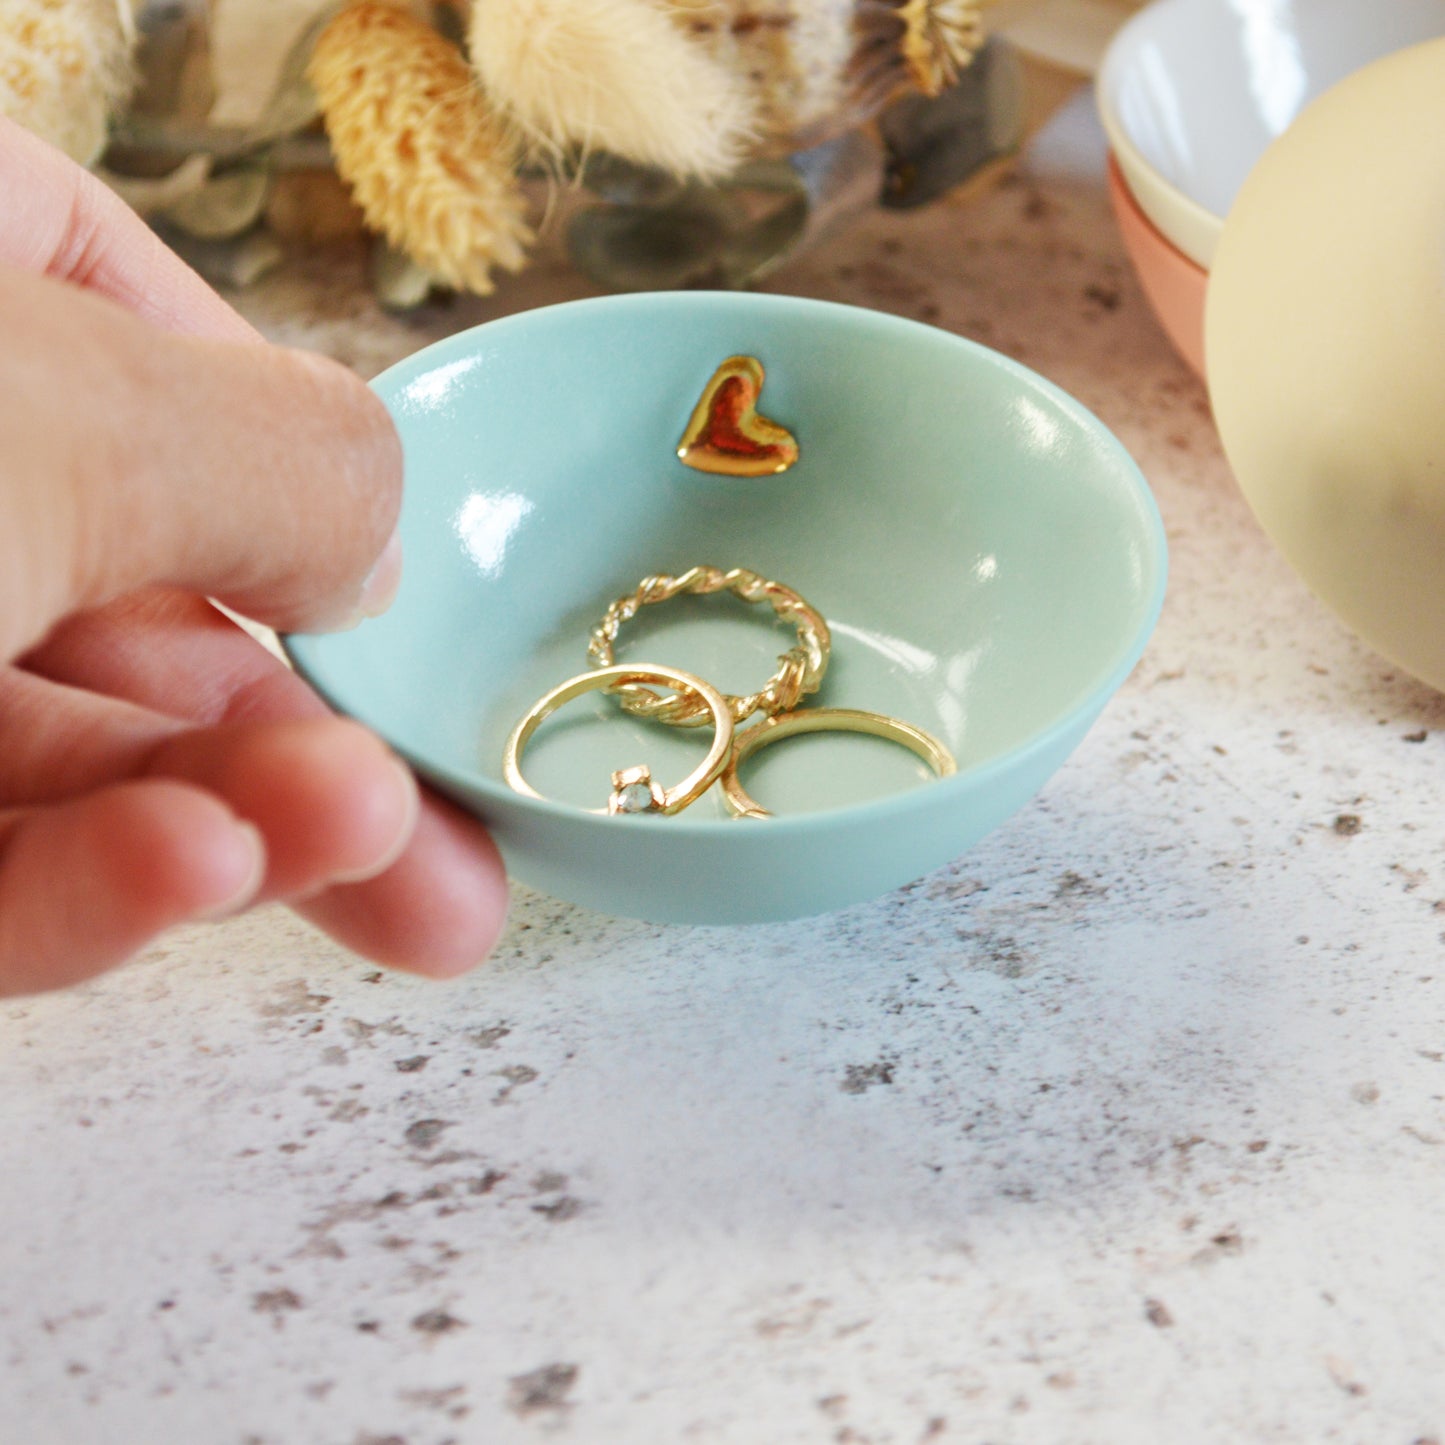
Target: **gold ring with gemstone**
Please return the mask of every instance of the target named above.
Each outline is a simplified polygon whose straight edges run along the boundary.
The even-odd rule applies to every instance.
[[[736,735],[731,754],[721,778],[724,801],[730,813],[738,817],[768,818],[775,815],[760,805],[744,790],[737,772],[742,761],[761,748],[793,735],[812,732],[838,731],[867,734],[898,743],[915,753],[940,777],[949,776],[958,770],[953,756],[941,741],[917,726],[882,714],[852,709],[818,708],[799,710],[770,717]]]
[[[735,724],[725,697],[707,682],[683,671],[663,665],[611,665],[565,680],[538,699],[516,725],[505,744],[502,775],[511,788],[527,797],[543,798],[524,778],[520,767],[523,751],[542,721],[566,703],[590,691],[654,682],[697,697],[715,727],[715,738],[703,762],[672,789],[662,789],[645,764],[612,772],[612,791],[606,808],[587,811],[612,815],[640,813],[675,814],[700,797],[721,774],[732,751]]]
[[[677,576],[654,575],[643,579],[634,592],[613,602],[591,634],[587,655],[595,667],[605,668],[615,663],[614,646],[619,629],[643,607],[690,593],[698,596],[728,590],[749,603],[766,601],[777,615],[797,626],[798,642],[778,658],[779,668],[756,693],[740,696],[723,694],[734,722],[741,722],[760,709],[771,715],[792,710],[803,697],[817,691],[828,662],[831,640],[827,621],[795,591],[741,567],[725,571],[711,566],[696,566]],[[700,726],[708,721],[708,709],[698,695],[675,694],[664,698],[646,687],[623,683],[613,687],[625,709],[635,715],[676,726]]]

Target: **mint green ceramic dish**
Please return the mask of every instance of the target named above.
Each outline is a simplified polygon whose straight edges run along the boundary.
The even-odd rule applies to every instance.
[[[1071,753],[1140,656],[1162,604],[1167,560],[1160,518],[1142,476],[1116,439],[1071,397],[1005,357],[937,329],[861,309],[768,294],[631,294],[531,311],[486,324],[423,350],[375,380],[400,429],[406,455],[405,580],[391,612],[351,633],[287,639],[294,664],[337,708],[370,724],[436,786],[490,826],[514,877],[557,896],[621,915],[696,923],[746,923],[818,913],[877,896],[948,862],[1022,806]],[[501,781],[506,735],[535,698],[585,667],[588,632],[609,604],[651,573],[680,573],[696,563],[753,569],[802,593],[832,624],[833,659],[813,704],[894,714],[939,736],[958,759],[957,775],[935,780],[912,753],[871,737],[812,735],[759,752],[745,780],[775,818],[729,819],[712,793],[676,817],[600,817],[613,770],[644,762],[668,785],[703,757],[709,735],[631,719],[609,698],[593,693],[543,725],[525,758],[525,774],[548,800],[521,797]],[[719,596],[648,607],[618,637],[618,661],[669,663],[740,694],[760,687],[793,634],[764,610]],[[759,410],[796,433],[802,459],[784,474],[756,480],[704,475],[679,463],[674,450],[696,400],[721,360],[742,352],[767,368]]]

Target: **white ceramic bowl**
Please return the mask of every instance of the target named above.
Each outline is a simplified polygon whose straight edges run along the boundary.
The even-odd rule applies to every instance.
[[[1133,197],[1164,238],[1208,271],[1225,215],[1254,163],[1308,102],[1346,76],[1385,54],[1445,34],[1445,0],[1156,0],[1121,27],[1106,52],[1096,84],[1100,117]]]

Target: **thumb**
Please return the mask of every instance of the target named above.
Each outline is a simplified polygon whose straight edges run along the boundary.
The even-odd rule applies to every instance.
[[[320,357],[274,347],[163,333],[100,298],[58,282],[0,269],[0,308],[7,343],[0,355],[0,650],[10,657],[37,641],[59,617],[154,582],[208,594],[276,628],[320,630],[348,624],[385,606],[399,576],[399,548],[390,542],[399,510],[402,476],[400,441],[379,398],[347,369]]]

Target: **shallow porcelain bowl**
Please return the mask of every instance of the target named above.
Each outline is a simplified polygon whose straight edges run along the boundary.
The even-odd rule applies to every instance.
[[[1129,191],[1117,162],[1111,155],[1108,165],[1108,187],[1111,202],[1125,248],[1153,313],[1181,358],[1202,380],[1205,376],[1203,334],[1208,273],[1169,243],[1147,217]]]
[[[1256,0],[1155,0],[1121,27],[1107,49],[1098,74],[1096,92],[1100,116],[1131,193],[1167,241],[1208,272],[1223,221],[1238,190],[1259,157],[1307,103],[1347,75],[1381,56],[1445,33],[1445,0],[1295,0],[1288,4]],[[1341,177],[1342,194],[1347,194],[1349,177]]]
[[[557,896],[625,916],[698,923],[742,923],[819,913],[881,894],[949,861],[1022,806],[1070,754],[1139,657],[1161,605],[1167,563],[1160,518],[1140,473],[1113,435],[1075,401],[1014,361],[937,329],[862,309],[771,295],[630,294],[545,308],[495,321],[425,349],[374,382],[398,422],[406,454],[405,579],[392,611],[348,634],[288,638],[292,660],[334,705],[372,725],[437,787],[489,824],[515,877]],[[936,734],[957,756],[958,774],[934,781],[909,751],[871,737],[814,734],[760,752],[743,781],[773,819],[728,818],[713,791],[677,816],[605,817],[584,810],[605,805],[612,771],[644,763],[669,787],[701,760],[710,734],[631,719],[600,693],[575,702],[539,730],[523,769],[545,800],[520,796],[502,782],[502,751],[513,724],[539,695],[587,667],[587,634],[609,604],[651,573],[678,573],[695,564],[748,568],[801,592],[832,624],[832,659],[814,704],[892,714]],[[672,664],[738,694],[760,687],[794,634],[770,613],[724,595],[647,607],[618,637],[619,662]],[[802,458],[783,474],[757,479],[701,474],[676,459],[678,439],[715,367],[732,354],[752,354],[767,368],[759,410],[796,433]]]

